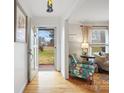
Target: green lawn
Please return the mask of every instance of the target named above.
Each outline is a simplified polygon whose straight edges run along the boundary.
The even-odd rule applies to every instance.
[[[39,51],[39,64],[54,64],[54,47],[44,47],[43,51]]]

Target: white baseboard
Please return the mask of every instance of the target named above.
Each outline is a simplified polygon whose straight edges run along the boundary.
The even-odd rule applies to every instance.
[[[27,84],[27,81],[22,87],[19,93],[23,93],[25,88]]]

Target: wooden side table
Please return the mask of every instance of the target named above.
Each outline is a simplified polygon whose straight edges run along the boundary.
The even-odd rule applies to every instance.
[[[79,56],[82,58],[86,58],[87,61],[89,61],[89,59],[95,59],[95,57],[93,56],[89,56],[85,55],[87,56],[84,55]]]

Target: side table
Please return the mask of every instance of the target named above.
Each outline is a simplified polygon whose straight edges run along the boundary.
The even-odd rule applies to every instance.
[[[79,57],[84,58],[86,58],[87,61],[89,61],[89,59],[95,59],[95,57],[93,56],[82,55]]]

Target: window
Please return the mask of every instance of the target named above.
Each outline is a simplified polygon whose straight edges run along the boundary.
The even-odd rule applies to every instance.
[[[105,47],[92,47],[92,53],[99,52],[97,51],[101,51],[105,52]]]
[[[92,37],[92,43],[105,43],[105,31],[103,31],[93,30]]]
[[[109,49],[108,48],[109,44],[108,46],[108,40],[109,42],[108,37],[108,33],[109,33],[107,28],[94,28],[91,30],[90,39],[90,54],[93,54],[97,52],[103,51],[104,52],[108,52]]]

